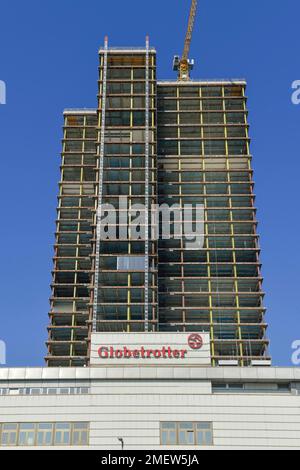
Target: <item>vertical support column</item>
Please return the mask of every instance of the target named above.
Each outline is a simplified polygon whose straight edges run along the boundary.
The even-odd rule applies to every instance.
[[[149,330],[149,113],[150,109],[149,96],[150,89],[149,84],[149,35],[146,38],[146,69],[145,98],[146,96],[145,105],[145,173],[145,291],[144,295],[145,299],[145,304],[144,306],[145,310],[144,314],[145,322],[145,331],[148,332]]]
[[[98,176],[99,180],[98,185],[98,200],[96,216],[96,242],[95,263],[94,286],[93,318],[92,325],[92,331],[96,333],[97,327],[97,316],[98,294],[99,275],[100,259],[100,249],[101,227],[101,218],[102,196],[103,174],[103,166],[105,142],[105,125],[106,101],[107,79],[107,66],[108,44],[108,38],[106,35],[105,39],[104,50],[103,73],[102,101],[101,104],[101,114],[102,118],[101,123],[101,131],[98,135],[98,143],[97,148],[98,148],[99,168]],[[99,140],[100,135],[100,142]]]

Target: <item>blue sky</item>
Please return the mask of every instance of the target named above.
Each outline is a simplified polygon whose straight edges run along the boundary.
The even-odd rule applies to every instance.
[[[158,51],[158,75],[161,79],[173,77],[172,66],[173,54],[181,54],[190,0],[152,0],[148,2],[137,0],[115,0],[108,2],[97,0],[25,0],[2,0],[0,8],[0,78],[7,84],[7,105],[0,105],[0,140],[1,174],[0,196],[1,214],[0,238],[1,244],[0,285],[0,339],[7,342],[7,366],[43,366],[49,305],[56,199],[59,174],[62,110],[66,107],[95,107],[97,87],[97,51],[107,33],[113,46],[141,46],[147,32]],[[299,229],[300,107],[291,104],[291,83],[300,78],[298,50],[300,3],[296,0],[281,2],[254,0],[242,3],[238,0],[200,0],[191,55],[197,60],[193,78],[247,78],[248,92],[258,211],[261,238],[264,284],[272,353],[275,365],[290,365],[291,342],[300,338],[299,305],[300,257],[298,249]]]

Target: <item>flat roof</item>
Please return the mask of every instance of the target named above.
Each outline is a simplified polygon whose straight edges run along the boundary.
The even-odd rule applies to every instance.
[[[176,79],[164,80],[158,80],[157,83],[158,85],[169,86],[174,86],[175,84],[179,84],[180,86],[203,85],[246,85],[247,83],[246,79],[242,78],[236,78],[228,79],[224,78],[222,79],[194,79],[187,81],[181,81]]]
[[[133,54],[147,53],[147,50],[145,46],[143,47],[108,47],[107,52],[108,50],[108,53],[124,54],[128,53]],[[107,51],[104,47],[100,47],[99,52],[99,53],[103,53]],[[156,53],[156,49],[150,46],[149,51],[151,53]]]
[[[97,109],[93,108],[65,108],[63,112],[64,115],[75,114],[85,114],[83,115],[90,114],[97,114]]]

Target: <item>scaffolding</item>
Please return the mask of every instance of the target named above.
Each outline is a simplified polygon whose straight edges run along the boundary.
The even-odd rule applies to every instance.
[[[56,235],[47,360],[49,366],[80,366],[89,364],[89,346],[92,332],[210,332],[212,364],[217,366],[228,359],[242,366],[252,365],[252,361],[269,359],[264,306],[253,175],[251,161],[246,91],[246,82],[242,80],[156,81],[156,50],[150,47],[148,38],[143,48],[110,48],[107,39],[99,52],[98,107],[94,110],[67,110],[64,115],[64,133]],[[198,204],[204,207],[204,247],[199,249],[187,249],[185,237],[156,240],[150,209],[157,204],[178,205],[182,209],[187,204]],[[103,208],[108,204],[116,208],[116,219],[110,228],[115,235],[104,238]],[[140,236],[136,236],[132,220],[137,216],[136,205],[140,206],[139,214],[142,218]],[[178,228],[183,232],[183,221],[171,223],[172,232]],[[162,223],[156,220],[162,234]]]
[[[90,292],[89,287],[91,280],[91,252],[92,224],[95,208],[96,178],[95,174],[96,158],[95,142],[96,138],[97,116],[96,110],[66,110],[64,114],[64,132],[58,202],[55,239],[55,245],[52,293],[50,300],[50,324],[48,328],[49,334],[47,343],[48,351],[46,361],[49,366],[82,366],[86,364],[87,356],[87,345]]]
[[[213,366],[225,360],[237,360],[239,365],[251,365],[253,360],[265,357],[267,345],[264,317],[262,282],[260,268],[254,188],[249,141],[245,90],[246,82],[235,83],[223,82],[158,82],[158,186],[159,204],[179,204],[181,208],[190,203],[204,205],[205,229],[205,244],[202,250],[187,250],[184,237],[180,240],[159,240],[159,331],[204,331],[210,333]]]

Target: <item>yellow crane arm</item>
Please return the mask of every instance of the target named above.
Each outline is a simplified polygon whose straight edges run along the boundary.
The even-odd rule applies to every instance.
[[[184,49],[182,57],[182,60],[188,60],[189,55],[192,36],[197,9],[197,0],[192,0],[192,4],[191,6],[189,18],[187,31],[184,45]]]

